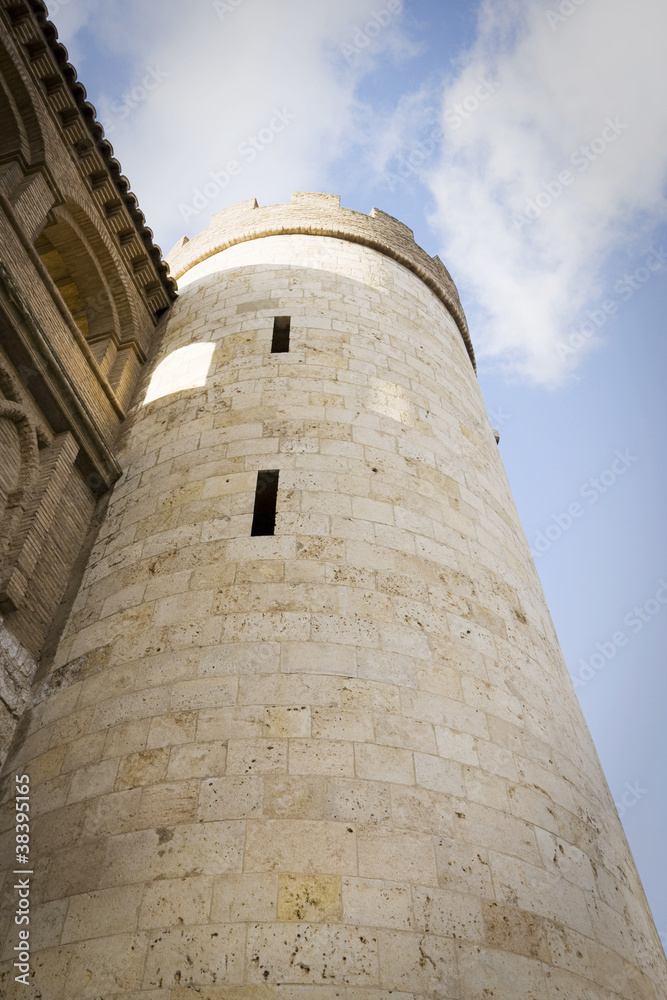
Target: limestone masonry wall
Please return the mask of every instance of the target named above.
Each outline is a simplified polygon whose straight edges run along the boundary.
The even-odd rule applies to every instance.
[[[250,202],[215,217],[209,231],[177,248],[172,258],[181,286],[127,416],[117,454],[122,468],[49,676],[41,682],[8,772],[30,774],[34,859],[33,984],[26,989],[12,980],[12,801],[2,812],[6,859],[3,996],[48,1000],[531,1000],[665,1000],[667,976],[659,940],[613,803],[563,661],[474,375],[456,294],[443,267],[413,246],[408,230],[377,212],[369,218],[339,209],[332,196],[298,195],[291,205],[258,209]],[[279,470],[275,534],[251,536],[258,470]],[[289,351],[271,352],[275,317],[291,317]]]

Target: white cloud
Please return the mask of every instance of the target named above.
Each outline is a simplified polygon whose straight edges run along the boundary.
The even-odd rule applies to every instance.
[[[106,82],[104,95],[96,100],[100,119],[110,127],[112,143],[152,228],[165,250],[184,233],[190,236],[207,226],[211,214],[226,205],[253,196],[263,204],[288,199],[292,189],[328,186],[328,168],[355,139],[363,113],[354,94],[360,79],[375,68],[379,57],[397,60],[412,52],[402,30],[401,5],[394,0],[229,0],[169,0],[158,5],[137,4],[132,0],[116,0],[97,9],[94,22],[88,23],[99,44],[115,54],[122,66],[131,66],[130,78],[118,83],[115,90]],[[196,190],[216,190],[210,173],[218,174],[218,190],[196,217],[178,208],[192,205]],[[240,151],[241,143],[266,129],[255,156]],[[232,160],[241,167],[227,185],[221,173]],[[91,7],[92,0],[77,1]]]
[[[572,363],[555,349],[585,306],[598,303],[604,292],[603,265],[611,251],[635,241],[638,253],[648,244],[650,224],[665,215],[664,183],[667,176],[667,66],[663,45],[667,16],[663,0],[637,0],[630,9],[624,0],[487,0],[481,6],[476,43],[443,93],[442,111],[444,139],[440,163],[427,180],[437,203],[433,219],[445,242],[444,255],[470,298],[473,294],[481,313],[474,324],[477,354],[540,382],[558,382]]]
[[[407,159],[412,151],[417,148],[434,132],[440,138],[439,115],[436,105],[442,84],[432,80],[425,80],[418,91],[400,95],[394,107],[388,109],[384,115],[373,114],[374,122],[371,142],[366,144],[365,155],[366,167],[371,169],[375,184],[379,187],[393,187],[403,179],[395,172],[402,166],[410,168],[410,175],[421,175],[421,169],[415,170]],[[433,149],[440,143],[434,142]]]
[[[66,45],[70,61],[76,66],[81,63],[84,57],[84,52],[78,43],[77,35],[83,28],[87,27],[93,18],[100,0],[51,0],[47,5],[49,19],[55,23],[59,33],[59,40]]]
[[[102,87],[86,58],[83,73],[121,162],[158,241],[166,251],[178,237],[204,229],[212,213],[236,201],[256,196],[262,204],[286,200],[293,189],[341,190],[335,176],[344,162],[347,189],[374,177],[380,194],[425,181],[435,199],[434,223],[472,319],[477,355],[537,381],[556,382],[584,357],[585,349],[564,360],[555,349],[588,308],[606,298],[603,263],[613,249],[633,244],[639,259],[650,240],[650,224],[664,215],[663,187],[667,163],[667,63],[660,48],[667,16],[662,0],[637,0],[629,14],[625,0],[485,0],[480,9],[476,44],[461,57],[457,73],[444,88],[433,69],[417,91],[366,106],[357,97],[368,73],[390,82],[391,65],[416,54],[395,0],[389,17],[389,0],[216,0],[171,0],[147,5],[125,0],[99,6],[98,0],[62,2],[55,19],[67,45],[85,37],[88,55],[91,39],[105,52]],[[446,135],[438,161],[436,123]],[[254,156],[241,144],[259,135]],[[224,171],[230,162],[237,164],[227,182]],[[579,148],[593,145],[590,161]],[[400,168],[401,180],[392,183],[392,171]]]

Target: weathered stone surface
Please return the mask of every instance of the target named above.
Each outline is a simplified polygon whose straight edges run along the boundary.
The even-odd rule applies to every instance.
[[[280,921],[336,922],[340,921],[342,914],[341,878],[331,876],[281,875],[278,881],[278,903],[277,916]]]

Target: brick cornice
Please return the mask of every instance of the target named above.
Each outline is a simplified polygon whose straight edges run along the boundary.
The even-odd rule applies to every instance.
[[[169,305],[176,296],[176,286],[163,259],[160,247],[154,243],[152,231],[147,225],[142,211],[118,160],[114,156],[112,144],[104,136],[104,128],[97,119],[95,106],[87,99],[86,89],[78,79],[76,70],[69,61],[66,47],[59,41],[56,27],[48,18],[47,6],[39,0],[26,0],[22,2],[3,3],[2,7],[8,26],[16,38],[30,63],[49,56],[55,73],[41,80],[45,87],[47,100],[55,100],[58,105],[57,117],[64,132],[72,127],[72,121],[77,118],[82,122],[86,139],[78,138],[77,147],[84,163],[91,162],[90,150],[97,151],[109,179],[108,184],[117,202],[117,209],[112,200],[106,204],[107,216],[127,216],[135,230],[150,262],[155,278],[144,290],[146,297],[151,299],[152,312],[159,311]],[[59,107],[62,102],[57,96],[64,83],[73,100],[72,119],[67,120],[68,109]],[[44,40],[45,48],[37,47],[34,36],[36,30]],[[68,146],[72,135],[67,135]]]

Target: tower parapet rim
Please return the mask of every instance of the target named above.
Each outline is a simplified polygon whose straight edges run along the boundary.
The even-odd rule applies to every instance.
[[[443,303],[454,318],[473,366],[476,371],[475,357],[467,323],[456,287],[447,269],[438,256],[432,257],[416,244],[412,230],[393,217],[373,207],[369,215],[341,207],[339,196],[323,193],[293,192],[290,203],[260,207],[255,198],[240,202],[214,214],[208,227],[190,240],[184,238],[175,245],[166,257],[173,277],[177,279],[196,264],[236,244],[275,235],[308,235],[332,237],[362,244],[395,260],[417,275]]]

